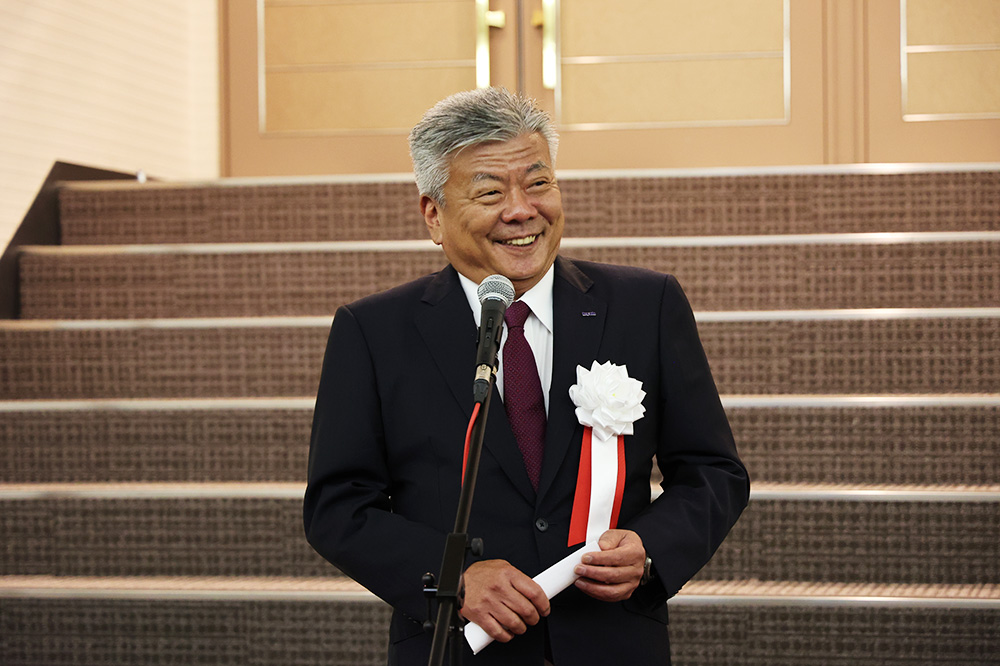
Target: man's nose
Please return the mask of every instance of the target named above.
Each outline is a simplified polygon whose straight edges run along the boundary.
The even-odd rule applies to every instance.
[[[502,220],[505,222],[518,222],[527,220],[537,216],[538,212],[531,200],[527,192],[520,188],[513,188],[508,195],[502,214]]]

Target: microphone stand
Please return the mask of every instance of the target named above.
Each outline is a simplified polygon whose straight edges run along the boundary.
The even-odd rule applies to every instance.
[[[450,641],[450,666],[458,666],[461,651],[462,623],[459,613],[464,595],[462,578],[465,568],[466,550],[477,556],[482,555],[482,539],[470,539],[467,532],[485,431],[485,426],[491,398],[495,387],[495,374],[490,371],[489,388],[472,428],[465,474],[461,490],[453,532],[447,536],[441,568],[436,587],[433,574],[424,574],[424,589],[430,612],[433,598],[438,602],[436,621],[429,620],[423,625],[428,632],[432,626],[434,631],[428,666],[442,666],[446,647]]]

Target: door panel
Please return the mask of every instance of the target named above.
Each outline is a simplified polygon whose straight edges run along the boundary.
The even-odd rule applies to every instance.
[[[784,0],[749,0],[737,3],[721,0],[692,3],[681,0],[620,0],[611,11],[599,0],[560,0],[558,44],[561,80],[554,99],[561,128],[577,130],[622,129],[634,124],[702,126],[754,124],[764,120],[783,125],[788,121],[788,83],[785,79],[787,29]]]
[[[611,6],[598,0],[560,0],[559,5],[559,79],[557,89],[549,91],[538,87],[529,91],[553,111],[561,131],[559,168],[597,169],[807,164],[824,163],[824,105],[822,41],[814,37],[824,31],[822,2],[811,0],[791,3],[784,0],[706,0],[695,3],[682,0],[624,0]]]
[[[897,2],[869,3],[867,15],[868,34],[869,162],[987,162],[1000,160],[1000,36],[1000,4],[993,0],[901,0]],[[884,35],[895,35],[895,39],[884,39]]]
[[[729,54],[745,52],[781,51],[783,42],[783,0],[742,0],[738,2],[727,0],[617,0],[611,5],[605,0],[560,0],[561,51],[563,59],[587,56],[646,56],[698,54]]]
[[[222,3],[223,96],[225,109],[223,174],[233,176],[291,175],[410,171],[406,134],[429,106],[449,94],[476,86],[476,0],[227,0]]]
[[[262,133],[269,136],[284,132],[308,131],[320,134],[331,134],[343,132],[361,132],[368,130],[406,132],[432,104],[451,93],[475,87],[474,71],[466,67],[437,67],[412,70],[401,68],[390,69],[268,73],[266,77],[266,114]],[[393,90],[391,103],[385,90]]]
[[[784,101],[783,64],[780,59],[741,59],[737,61],[642,62],[638,63],[604,63],[589,65],[562,65],[562,105],[560,126],[565,130],[609,127],[626,128],[630,125],[686,124],[690,125],[741,124],[757,121],[786,122],[786,110]]]
[[[433,102],[451,93],[475,86],[475,16],[469,1],[448,0],[431,2],[379,2],[318,4],[314,5],[265,3],[263,20],[264,50],[260,65],[264,75],[265,114],[261,118],[262,133],[306,131],[328,133],[363,130],[407,130]],[[453,35],[453,39],[428,39],[435,34]]]
[[[264,3],[265,62],[267,66],[336,64],[342,66],[369,64],[451,60],[473,60],[475,53],[475,20],[470,0],[441,0],[421,2],[370,0],[366,2],[317,4],[313,5]],[[452,39],[429,38],[430,35],[453,35]]]

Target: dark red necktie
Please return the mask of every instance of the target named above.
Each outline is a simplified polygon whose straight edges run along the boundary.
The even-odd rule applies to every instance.
[[[524,334],[524,324],[530,313],[530,307],[517,300],[506,310],[505,319],[508,330],[503,349],[503,400],[508,419],[523,457],[527,472],[533,486],[537,491],[542,462],[546,424],[545,405],[537,368],[533,354]]]

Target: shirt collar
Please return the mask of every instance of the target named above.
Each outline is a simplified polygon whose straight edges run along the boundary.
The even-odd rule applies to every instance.
[[[534,315],[550,334],[553,330],[553,303],[554,263],[549,268],[541,280],[518,299],[528,305]],[[476,326],[481,326],[481,313],[482,307],[478,297],[478,285],[470,279],[459,273],[459,279],[474,315]]]

